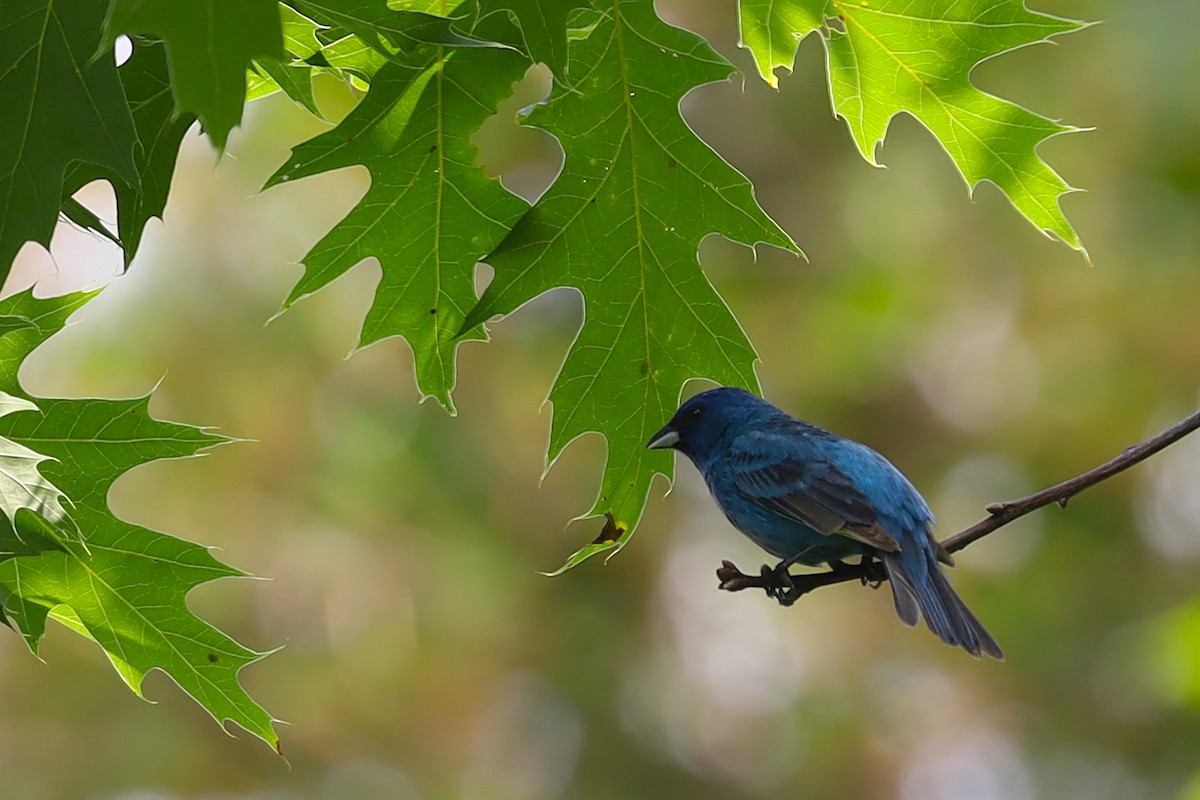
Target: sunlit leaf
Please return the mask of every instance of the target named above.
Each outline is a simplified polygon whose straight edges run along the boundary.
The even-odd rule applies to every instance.
[[[982,180],[994,183],[1026,218],[1040,229],[1058,237],[1074,249],[1084,250],[1078,236],[1061,211],[1059,198],[1073,189],[1037,155],[1037,146],[1050,137],[1077,130],[977,89],[970,80],[971,70],[983,60],[1081,28],[1081,23],[1029,11],[1022,0],[959,0],[949,3],[932,0],[873,0],[869,3],[838,0],[741,0],[740,11],[743,44],[751,50],[761,76],[776,87],[775,68],[791,68],[800,39],[820,29],[827,52],[830,88],[835,112],[845,120],[864,159],[873,164],[894,115],[907,112],[930,130],[953,160],[971,192]]]
[[[129,469],[157,459],[189,456],[228,439],[203,429],[156,420],[148,413],[149,397],[124,400],[29,398],[17,381],[18,367],[36,346],[62,328],[68,316],[91,296],[84,294],[41,300],[26,292],[0,301],[0,313],[30,320],[31,324],[0,335],[0,393],[0,448],[0,471],[9,470],[13,457],[26,459],[20,482],[28,489],[56,499],[54,486],[71,499],[71,511],[87,546],[47,525],[33,530],[43,541],[0,553],[0,593],[7,618],[35,651],[50,616],[100,645],[124,681],[139,695],[146,672],[160,668],[220,722],[230,720],[278,748],[271,717],[245,693],[237,679],[241,668],[261,658],[192,614],[185,603],[188,592],[202,582],[244,574],[217,561],[205,547],[119,520],[108,508],[107,495],[114,481]],[[12,533],[13,526],[0,524],[0,541],[22,542],[23,537]],[[39,518],[51,519],[59,510],[54,501],[35,509]],[[0,485],[7,519],[12,487]],[[29,526],[18,514],[16,527]]]

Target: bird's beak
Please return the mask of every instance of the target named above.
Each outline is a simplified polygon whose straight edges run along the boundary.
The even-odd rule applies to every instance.
[[[647,449],[666,449],[674,447],[680,440],[679,433],[668,424],[656,433],[646,445]]]

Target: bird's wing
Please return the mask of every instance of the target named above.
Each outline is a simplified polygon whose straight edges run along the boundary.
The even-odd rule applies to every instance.
[[[773,427],[740,436],[731,448],[730,456],[735,486],[739,493],[776,514],[802,523],[825,535],[841,534],[888,552],[899,551],[897,539],[881,523],[875,508],[851,478],[823,455],[810,430]]]

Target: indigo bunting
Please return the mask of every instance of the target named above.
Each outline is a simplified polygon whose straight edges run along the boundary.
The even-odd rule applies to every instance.
[[[763,549],[782,560],[774,571],[780,582],[792,586],[788,569],[792,564],[841,566],[842,559],[860,555],[865,563],[880,560],[890,583],[896,612],[904,623],[913,627],[921,616],[931,631],[947,644],[960,646],[973,655],[1004,659],[1000,647],[956,594],[939,565],[939,559],[952,563],[932,535],[933,514],[917,490],[888,460],[870,448],[793,417],[768,402],[739,388],[723,387],[698,394],[685,402],[646,446],[650,448],[672,448],[688,457],[703,475],[711,493],[731,523]]]

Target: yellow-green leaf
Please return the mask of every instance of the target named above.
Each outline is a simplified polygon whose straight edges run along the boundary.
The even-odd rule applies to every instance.
[[[1083,24],[1028,10],[1022,0],[873,0],[859,3],[842,0],[741,0],[740,15],[743,42],[752,52],[761,75],[774,87],[776,67],[790,67],[800,39],[819,29],[827,51],[830,90],[835,113],[845,120],[863,157],[873,165],[893,116],[907,112],[931,131],[952,159],[972,192],[981,181],[993,182],[1029,221],[1081,252],[1084,245],[1060,208],[1060,196],[1074,190],[1037,154],[1037,146],[1050,137],[1077,130],[978,89],[970,80],[971,70],[983,60],[1081,28]]]

